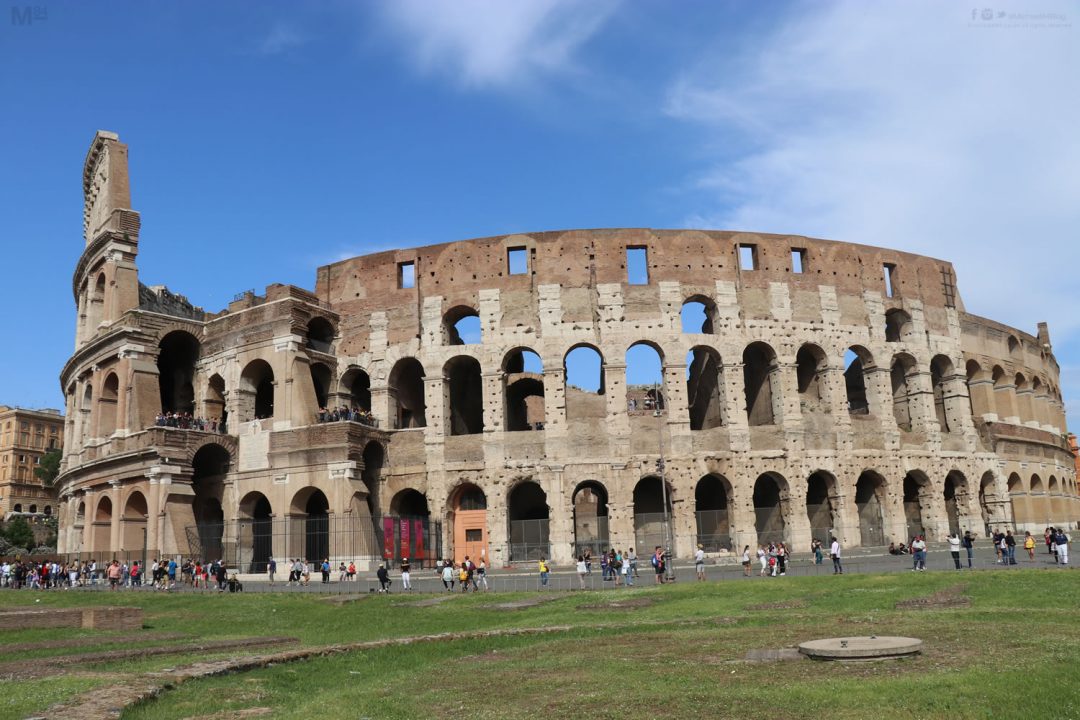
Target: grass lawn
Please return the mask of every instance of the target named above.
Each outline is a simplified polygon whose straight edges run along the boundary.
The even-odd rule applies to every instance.
[[[126,637],[80,630],[3,630],[0,668],[20,664],[32,670],[5,684],[0,700],[0,718],[44,714],[51,705],[127,682],[168,682],[168,675],[150,675],[205,659],[268,654],[296,648],[454,632],[562,627],[543,634],[442,639],[367,649],[188,682],[125,711],[124,718],[296,717],[353,718],[533,718],[539,714],[571,717],[910,718],[1080,718],[1080,575],[1073,571],[1015,570],[982,572],[829,576],[676,585],[617,592],[474,594],[431,603],[432,596],[371,596],[345,603],[310,595],[269,594],[219,595],[0,592],[0,609],[42,599],[35,607],[116,603],[144,607],[145,628]],[[788,647],[811,638],[871,634],[916,636],[926,641],[922,656],[892,662],[832,664],[807,661],[745,662],[747,650]],[[131,656],[67,665],[34,678],[34,668],[66,655],[169,646],[176,654]],[[283,646],[234,651],[190,652],[192,642],[285,635],[296,640]],[[897,609],[895,603],[944,592],[970,600],[970,606]],[[58,638],[78,641],[77,647],[55,647]]]

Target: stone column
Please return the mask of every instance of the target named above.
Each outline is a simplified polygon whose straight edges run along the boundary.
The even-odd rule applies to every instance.
[[[115,553],[120,548],[121,540],[121,519],[123,511],[121,504],[121,484],[119,480],[109,480],[110,487],[109,494],[113,508],[113,512],[111,517],[110,536],[110,552]]]
[[[787,510],[785,517],[787,542],[789,549],[798,552],[803,552],[809,547],[811,538],[811,529],[806,505],[807,479],[802,477],[795,479],[788,479],[788,485],[787,498],[785,504]],[[781,497],[782,503],[784,492],[781,488]]]
[[[724,386],[723,401],[724,424],[729,428],[730,448],[733,452],[750,450],[750,443],[749,427],[746,409],[746,401],[743,375],[744,371],[743,362],[725,363],[723,365],[722,377]]]
[[[685,456],[691,454],[693,446],[689,418],[689,409],[687,404],[686,367],[684,362],[663,365],[664,383],[664,395],[669,444],[668,451],[673,456]]]
[[[573,522],[574,517],[571,494],[572,488],[568,490],[564,487],[564,475],[562,466],[553,466],[550,473],[538,480],[545,489],[549,508],[549,538],[551,550],[551,559],[556,565],[564,567],[573,566],[576,560],[573,554],[574,533]]]
[[[505,400],[503,390],[503,371],[499,371],[482,373],[483,395],[483,413],[485,434],[505,430]]]
[[[1004,382],[994,385],[994,398],[996,411],[998,416],[1002,421],[1012,423],[1019,424],[1021,420],[1018,414],[1016,402],[1016,389],[1014,384],[1010,382]]]

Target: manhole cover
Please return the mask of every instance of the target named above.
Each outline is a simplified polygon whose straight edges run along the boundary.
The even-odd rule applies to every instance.
[[[813,659],[824,660],[872,660],[898,658],[920,653],[923,642],[916,638],[892,636],[855,636],[808,641],[799,645],[799,652]]]

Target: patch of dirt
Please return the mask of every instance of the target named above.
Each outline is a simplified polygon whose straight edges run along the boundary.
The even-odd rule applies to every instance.
[[[453,599],[458,595],[450,593],[446,593],[441,595],[437,595],[423,600],[398,603],[403,606],[414,607],[432,607]]]
[[[971,598],[962,594],[967,588],[967,584],[959,584],[941,590],[931,595],[897,602],[894,607],[899,610],[917,610],[971,607]]]
[[[294,638],[278,637],[252,638],[236,640],[222,640],[154,647],[95,652],[34,659],[33,663],[19,662],[11,662],[0,664],[0,678],[7,680],[21,680],[44,677],[67,672],[66,668],[73,665],[93,664],[133,658],[168,655],[178,655],[205,652],[212,652],[261,647],[299,642]]]
[[[745,609],[749,611],[764,611],[775,610],[798,609],[805,608],[807,605],[805,601],[796,599],[787,601],[772,602],[746,606]]]
[[[324,602],[339,606],[359,601],[371,596],[368,594],[362,594],[359,593],[351,595],[334,595],[321,597],[320,599]]]
[[[131,642],[134,638],[138,641],[167,641],[180,639],[188,637],[180,633],[146,633],[135,636],[105,637],[88,637],[59,640],[6,644],[0,648],[5,653],[10,653],[40,650],[77,648],[78,647],[116,644]]]
[[[653,605],[653,599],[645,597],[637,597],[610,601],[610,602],[595,603],[579,605],[577,610],[626,610],[647,607]]]
[[[483,606],[487,609],[504,610],[519,610],[538,606],[544,603],[559,599],[556,595],[546,597],[532,597],[519,600],[493,604]]]

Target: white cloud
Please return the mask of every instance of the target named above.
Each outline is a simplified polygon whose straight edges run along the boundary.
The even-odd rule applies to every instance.
[[[1075,82],[1080,60],[1080,13],[1073,4],[1043,0],[1007,11],[1008,17],[973,21],[969,6],[938,2],[805,4],[787,23],[746,50],[702,59],[699,66],[673,83],[665,103],[668,115],[706,127],[714,156],[695,182],[707,200],[688,225],[804,234],[908,250],[953,261],[967,310],[1034,332],[1036,321],[1048,320],[1059,356],[1067,342],[1080,348],[1080,317],[1075,276],[1080,262],[1080,141],[1080,83]],[[1064,14],[1064,27],[1020,27],[1046,21],[1010,20],[1016,12]]]
[[[306,43],[308,38],[296,28],[282,22],[277,22],[261,40],[256,51],[263,55],[275,55],[287,52]]]
[[[462,86],[472,88],[520,86],[543,74],[575,72],[574,54],[608,20],[618,0],[516,0],[510,3],[491,0],[457,0],[453,2],[431,2],[427,0],[397,0],[378,5],[382,24],[394,38],[394,43],[405,50],[414,64],[423,72],[448,75]]]

